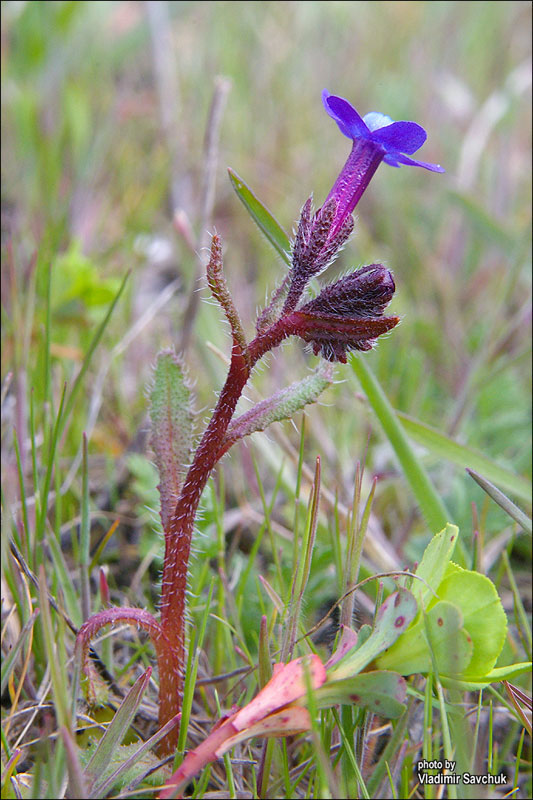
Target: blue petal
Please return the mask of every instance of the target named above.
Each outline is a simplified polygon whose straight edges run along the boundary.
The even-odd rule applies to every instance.
[[[401,154],[397,154],[391,155],[392,154],[388,154],[384,156],[383,161],[385,163],[393,167],[398,168],[402,165],[396,160],[396,157]]]
[[[424,128],[414,122],[398,121],[374,131],[372,134],[372,140],[382,145],[389,151],[411,154],[415,152],[423,145],[427,138]]]
[[[343,98],[329,94],[325,89],[322,94],[323,104],[328,115],[334,119],[342,133],[349,138],[353,139],[360,138],[369,138],[370,132],[365,123],[353,106]]]
[[[439,165],[420,161],[412,159],[400,153],[394,152],[396,153],[384,155],[384,162],[391,166],[398,167],[402,165],[408,165],[421,167],[434,172],[442,173],[446,170]]]

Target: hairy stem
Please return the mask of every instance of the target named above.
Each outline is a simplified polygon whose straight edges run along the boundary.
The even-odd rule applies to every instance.
[[[191,542],[195,519],[201,495],[211,472],[221,455],[221,445],[241,394],[250,376],[253,367],[262,356],[289,335],[295,332],[295,324],[288,314],[256,337],[244,352],[237,342],[233,344],[232,358],[227,378],[208,426],[204,434],[182,488],[175,510],[165,534],[165,554],[162,585],[161,608],[161,628],[166,638],[170,643],[173,656],[171,663],[167,663],[166,657],[159,658],[160,695],[159,720],[161,726],[180,711],[185,657],[186,589]],[[174,729],[163,741],[161,749],[170,752],[177,743],[178,730]]]

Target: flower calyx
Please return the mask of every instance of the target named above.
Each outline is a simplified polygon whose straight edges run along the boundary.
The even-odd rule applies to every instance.
[[[353,216],[346,217],[343,224],[336,230],[332,230],[337,210],[337,201],[333,198],[329,199],[323,206],[313,213],[312,196],[303,205],[292,249],[292,260],[290,278],[290,286],[284,306],[284,312],[291,311],[295,308],[309,280],[324,271],[334,260],[353,231],[354,223]]]

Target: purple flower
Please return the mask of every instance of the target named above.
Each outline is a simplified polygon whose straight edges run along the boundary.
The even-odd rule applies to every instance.
[[[441,166],[416,160],[409,157],[423,145],[427,137],[424,128],[414,122],[402,121],[395,122],[389,117],[377,112],[369,112],[363,119],[349,102],[324,90],[322,96],[326,112],[334,119],[342,133],[353,141],[352,150],[346,162],[328,196],[326,202],[333,197],[338,203],[332,233],[340,227],[348,215],[352,213],[377,168],[382,161],[394,167],[409,165],[421,167],[434,172],[445,172]]]

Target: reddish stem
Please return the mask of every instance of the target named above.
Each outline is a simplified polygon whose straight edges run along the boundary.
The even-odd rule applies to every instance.
[[[186,478],[168,529],[165,533],[165,554],[162,583],[161,610],[161,628],[170,643],[173,656],[169,664],[167,660],[168,650],[158,658],[160,687],[159,710],[159,720],[161,727],[181,710],[181,705],[185,657],[186,587],[191,541],[196,513],[202,493],[211,472],[221,455],[220,447],[240,397],[254,366],[261,357],[288,336],[296,332],[296,323],[290,315],[286,315],[255,338],[244,353],[238,343],[234,343],[230,367],[227,378],[208,426],[204,434]],[[178,732],[177,727],[161,742],[161,751],[170,753],[177,744]]]
[[[142,629],[148,633],[155,647],[158,660],[158,665],[171,663],[176,656],[161,626],[150,613],[143,609],[124,607],[111,607],[103,610],[91,616],[80,628],[76,638],[75,651],[80,664],[88,679],[88,695],[94,701],[95,697],[93,683],[93,668],[89,656],[89,647],[92,639],[103,626],[114,625],[120,622],[130,624]]]

